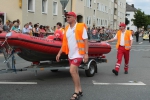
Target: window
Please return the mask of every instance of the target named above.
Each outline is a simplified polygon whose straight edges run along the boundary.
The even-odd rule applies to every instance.
[[[91,8],[92,2],[92,0],[87,0],[87,7]]]
[[[42,0],[42,13],[47,13],[47,0]]]
[[[103,24],[103,20],[101,18],[101,27]]]
[[[57,15],[57,2],[54,1],[53,4],[53,15]]]
[[[84,0],[84,6],[86,6],[86,0]]]
[[[99,10],[99,3],[97,3],[97,10]]]
[[[28,11],[34,12],[35,8],[35,0],[28,0]]]
[[[131,14],[126,14],[127,17],[131,16],[129,15]]]
[[[124,8],[126,8],[126,4],[124,4]]]
[[[88,16],[87,19],[87,25],[90,25],[92,22],[92,20],[90,16]]]
[[[105,26],[107,26],[107,20],[105,20]]]
[[[109,7],[105,6],[105,12],[108,13],[108,8]]]
[[[105,26],[105,20],[103,20],[103,26]]]
[[[113,9],[111,9],[111,14],[113,14]]]
[[[118,1],[118,6],[120,6],[120,1]]]
[[[91,18],[89,16],[89,26],[91,23]]]
[[[97,18],[97,26],[100,26],[100,19]]]
[[[99,27],[101,24],[101,19],[99,19]]]
[[[90,9],[92,6],[92,0],[90,0]]]
[[[96,14],[94,9],[94,11],[94,17]]]
[[[88,20],[89,18],[87,16],[87,25],[89,25]]]
[[[101,10],[103,13],[103,4],[101,4]]]
[[[118,12],[118,16],[120,17],[120,12]]]
[[[105,6],[105,12],[107,12],[107,6]]]

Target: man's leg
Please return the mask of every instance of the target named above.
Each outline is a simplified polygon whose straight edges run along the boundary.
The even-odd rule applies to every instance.
[[[80,86],[81,88],[80,84],[80,80],[78,72],[78,66],[71,64],[70,69],[70,73],[72,77],[74,83],[75,89],[75,93],[79,93],[80,90],[81,92]]]
[[[116,65],[114,70],[113,68],[113,72],[115,75],[119,75],[118,74],[122,60],[123,53],[124,47],[119,46],[117,54],[117,60]]]
[[[128,74],[129,62],[129,58],[130,50],[125,50],[124,58],[125,60],[125,64],[124,68],[125,74]]]
[[[149,36],[149,44],[150,42],[150,34]]]
[[[115,69],[112,70],[112,71],[115,75],[119,75],[118,74],[120,67],[122,59],[124,47],[119,46],[117,54],[117,60],[116,64]]]
[[[138,42],[138,36],[136,34],[136,42]]]

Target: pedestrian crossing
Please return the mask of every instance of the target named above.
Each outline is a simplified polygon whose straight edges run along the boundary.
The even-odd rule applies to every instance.
[[[135,45],[136,44],[132,45],[131,51],[150,51],[150,45],[137,45],[139,44]],[[111,45],[112,49],[112,51],[118,51],[116,49],[116,45]]]
[[[150,45],[133,45],[130,51],[141,51],[145,52],[150,51]],[[117,51],[117,50],[115,45],[111,45],[112,48],[111,51]]]
[[[150,49],[132,49],[129,51],[144,51],[142,52],[150,51]],[[117,51],[117,49],[113,48],[112,47],[111,51]]]

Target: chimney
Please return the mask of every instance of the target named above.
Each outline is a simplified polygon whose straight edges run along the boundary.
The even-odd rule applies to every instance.
[[[134,4],[130,5],[134,8]]]

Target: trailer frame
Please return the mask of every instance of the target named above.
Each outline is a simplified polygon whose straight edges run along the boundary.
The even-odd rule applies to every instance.
[[[69,64],[69,63],[68,59],[60,59],[60,62],[52,61],[40,62],[39,64],[35,64],[31,63],[32,64],[28,66],[23,68],[16,68],[16,63],[15,54],[19,53],[21,51],[18,51],[12,47],[8,50],[7,48],[9,47],[5,47],[8,45],[3,45],[2,47],[2,44],[0,49],[4,56],[4,63],[5,63],[7,67],[6,69],[2,69],[0,70],[0,74],[3,73],[15,73],[25,71],[33,71],[35,72],[35,76],[37,76],[37,72],[40,71],[51,70],[53,72],[58,72],[58,70],[65,69],[70,69]],[[87,77],[91,77],[95,75],[95,73],[99,72],[98,71],[97,68],[97,64],[105,62],[107,62],[107,60],[104,55],[102,55],[97,57],[89,57],[89,61],[87,63],[83,63],[83,61],[79,67],[80,69],[84,69],[85,71],[85,73]],[[11,60],[11,65],[10,63]]]

